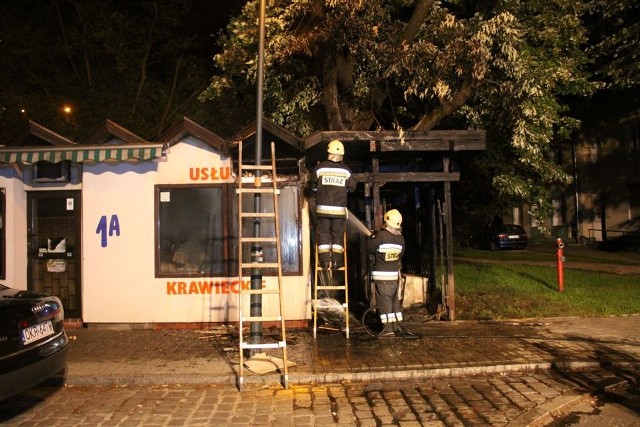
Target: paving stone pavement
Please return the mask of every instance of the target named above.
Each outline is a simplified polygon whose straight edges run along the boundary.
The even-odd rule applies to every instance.
[[[320,330],[315,340],[310,329],[287,329],[287,345],[288,359],[296,364],[289,369],[288,384],[329,383],[343,381],[420,379],[543,369],[562,370],[636,365],[640,359],[640,315],[599,318],[559,318],[501,322],[460,321],[456,322],[427,322],[419,312],[407,311],[407,328],[422,335],[422,339],[410,340],[397,338],[373,339],[356,326],[351,329],[349,340],[340,331]],[[204,330],[170,330],[90,328],[68,330],[71,340],[66,381],[69,385],[203,384],[235,384],[237,380],[238,348],[237,329],[232,325],[223,325]],[[267,384],[280,382],[280,373],[254,374],[245,369],[245,383]],[[263,338],[266,343],[275,332],[265,328]],[[271,350],[266,353],[275,357],[282,357],[282,351]]]
[[[96,327],[67,330],[71,338],[65,392],[105,393],[124,388],[131,394],[130,399],[147,399],[145,390],[154,390],[164,398],[189,393],[177,399],[174,407],[154,414],[156,421],[169,416],[173,425],[197,425],[201,421],[190,419],[205,411],[207,422],[242,425],[272,425],[354,425],[354,418],[361,425],[487,425],[532,426],[560,407],[619,378],[614,373],[629,370],[634,373],[627,378],[637,383],[640,371],[640,315],[599,318],[556,318],[499,322],[461,321],[426,321],[420,311],[407,310],[405,326],[423,335],[421,339],[372,339],[353,321],[349,340],[340,330],[320,329],[315,340],[311,329],[287,329],[288,359],[296,364],[290,367],[286,390],[279,372],[256,374],[246,370],[241,391],[237,388],[238,336],[235,325],[219,325],[203,330],[136,329]],[[212,402],[203,409],[183,408],[179,401]],[[263,340],[275,339],[275,331],[264,329]],[[583,374],[586,380],[577,382],[569,377]],[[281,350],[269,350],[268,354],[281,358]],[[159,421],[147,425],[169,425]],[[131,423],[107,425],[137,425]]]
[[[575,401],[583,394],[591,392],[620,379],[623,374],[639,379],[640,370],[621,370],[600,369],[593,371],[554,371],[518,372],[450,378],[423,379],[412,381],[389,381],[347,382],[324,384],[295,384],[286,389],[273,384],[250,384],[240,393],[234,386],[221,384],[208,385],[94,386],[40,387],[7,402],[0,402],[0,423],[9,426],[205,426],[215,425],[270,426],[378,426],[389,425],[412,426],[464,426],[479,425],[517,427],[547,425],[549,412]]]

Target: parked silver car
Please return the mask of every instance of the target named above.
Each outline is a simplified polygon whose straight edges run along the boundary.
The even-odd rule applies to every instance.
[[[27,291],[14,289],[0,284],[0,400],[6,399],[32,387],[65,370],[69,340],[64,329],[64,310],[60,300],[56,297]]]

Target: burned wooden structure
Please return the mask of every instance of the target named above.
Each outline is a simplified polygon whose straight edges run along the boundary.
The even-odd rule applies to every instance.
[[[428,261],[429,291],[434,291],[436,284],[436,246],[440,247],[440,257],[445,271],[439,272],[443,275],[442,292],[446,297],[443,302],[448,320],[455,320],[455,282],[453,268],[452,182],[459,181],[461,172],[458,167],[459,156],[471,155],[486,150],[486,138],[484,130],[434,130],[430,131],[336,131],[315,133],[304,140],[305,167],[311,171],[317,162],[326,158],[326,144],[334,138],[342,141],[345,147],[345,161],[352,169],[359,184],[359,194],[350,210],[354,210],[364,216],[366,225],[371,231],[382,227],[384,211],[391,208],[399,208],[405,218],[404,226],[423,228],[424,224],[429,225],[430,233],[414,228],[403,233],[408,240],[408,250],[415,252],[416,247],[411,247],[414,237],[418,235],[418,248],[429,246],[431,250],[427,257]],[[364,277],[366,260],[360,260],[359,275]],[[422,245],[420,239],[423,234],[431,236],[431,242]],[[356,256],[366,257],[360,244]],[[441,242],[437,242],[437,233],[442,236]],[[364,278],[354,277],[355,282]]]

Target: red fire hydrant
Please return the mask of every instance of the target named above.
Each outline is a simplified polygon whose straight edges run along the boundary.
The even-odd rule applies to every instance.
[[[558,280],[558,292],[564,292],[564,265],[565,259],[563,250],[564,248],[564,244],[561,238],[557,238],[556,243],[557,266]]]

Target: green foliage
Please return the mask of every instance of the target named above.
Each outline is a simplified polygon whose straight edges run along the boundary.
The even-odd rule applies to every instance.
[[[488,153],[482,161],[488,167],[476,169],[485,175],[500,199],[534,206],[537,215],[544,217],[549,211],[547,190],[550,184],[566,184],[572,178],[552,160],[550,144],[568,136],[579,124],[568,115],[562,100],[565,95],[587,95],[594,89],[585,70],[588,60],[583,49],[587,34],[581,20],[585,3],[559,0],[473,2],[458,0],[445,3],[430,1],[295,0],[270,2],[267,8],[265,62],[264,111],[275,121],[302,136],[321,130],[479,128],[488,130]],[[213,77],[210,85],[200,98],[204,100],[222,100],[256,89],[258,0],[247,3],[242,14],[230,23],[215,60],[220,72]]]
[[[637,86],[640,82],[640,4],[635,0],[590,0],[588,4],[588,13],[586,20],[592,37],[588,50],[594,59],[596,68],[596,75],[609,87],[620,89],[625,89]]]

